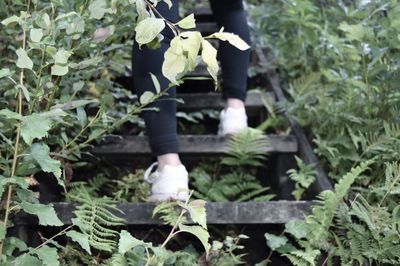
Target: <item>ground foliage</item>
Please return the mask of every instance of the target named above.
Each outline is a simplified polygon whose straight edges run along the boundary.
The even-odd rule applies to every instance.
[[[294,265],[331,265],[335,263],[342,265],[399,265],[400,236],[398,159],[399,151],[399,121],[400,41],[399,37],[400,5],[396,0],[366,1],[328,1],[292,0],[271,2],[267,5],[260,5],[260,1],[251,1],[250,11],[256,22],[257,43],[265,48],[276,60],[272,68],[278,67],[290,100],[286,105],[287,112],[300,121],[302,125],[310,128],[314,136],[315,149],[330,176],[337,183],[334,192],[323,192],[319,197],[320,203],[304,221],[286,223],[285,234],[280,236],[266,235],[268,244],[272,249],[289,258]]]
[[[62,246],[54,241],[55,237],[65,235],[78,244],[84,254],[97,254],[93,258],[78,256],[90,264],[101,264],[122,265],[135,263],[142,265],[174,264],[180,254],[168,251],[165,247],[170,240],[179,233],[194,234],[202,244],[206,254],[202,260],[206,263],[212,259],[212,252],[224,255],[231,247],[217,243],[213,248],[209,243],[204,202],[197,200],[174,204],[181,211],[169,234],[161,246],[135,239],[127,230],[118,231],[125,221],[110,211],[116,211],[112,198],[94,196],[102,180],[98,178],[92,181],[94,188],[88,190],[81,184],[72,185],[72,193],[68,196],[69,182],[73,176],[73,169],[85,165],[81,157],[93,143],[118,130],[127,122],[137,123],[139,113],[148,107],[150,103],[167,93],[168,88],[160,88],[157,77],[151,73],[157,92],[147,92],[140,96],[136,104],[114,101],[119,98],[131,98],[130,94],[113,81],[128,70],[133,33],[138,44],[157,48],[162,37],[159,33],[166,27],[170,27],[176,36],[166,54],[162,74],[178,85],[185,73],[193,70],[201,61],[205,62],[212,77],[216,80],[219,67],[216,58],[216,51],[208,39],[222,39],[242,50],[249,48],[238,36],[221,31],[209,36],[202,36],[198,31],[191,31],[196,25],[192,14],[174,24],[159,16],[154,7],[160,1],[134,0],[46,1],[24,0],[0,2],[0,17],[1,21],[0,38],[1,63],[0,76],[1,80],[0,125],[1,129],[0,158],[0,190],[3,201],[1,212],[5,214],[0,228],[0,259],[2,265],[58,265],[62,262],[70,266],[68,255],[60,259],[60,255],[72,246]],[[55,178],[69,198],[78,204],[72,224],[34,248],[28,246],[21,240],[8,235],[7,229],[13,226],[11,218],[20,210],[37,216],[40,225],[63,226],[51,204],[42,204],[29,185],[35,184],[35,174],[47,172],[50,178]],[[185,224],[184,215],[189,215],[196,225]],[[230,252],[229,257],[236,258]]]

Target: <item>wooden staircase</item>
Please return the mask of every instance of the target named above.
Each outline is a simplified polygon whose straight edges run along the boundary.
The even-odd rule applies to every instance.
[[[281,135],[271,134],[267,135],[270,145],[263,147],[265,153],[271,155],[268,168],[271,185],[274,193],[278,195],[278,200],[266,202],[210,202],[206,204],[208,223],[217,225],[240,224],[256,225],[283,224],[295,219],[302,219],[304,215],[310,212],[314,197],[322,190],[332,189],[332,186],[321,167],[304,132],[297,122],[288,116],[292,134],[288,135]],[[128,164],[136,158],[151,158],[150,150],[146,137],[129,135],[131,136],[112,136],[108,137],[91,151],[96,157],[107,160],[108,163],[123,164]],[[221,156],[226,150],[227,138],[209,134],[207,135],[180,135],[179,138],[182,157],[207,158]],[[279,78],[275,71],[268,70],[263,78],[268,81],[267,92],[249,92],[246,104],[247,114],[261,123],[268,114],[263,103],[263,98],[278,102],[286,101],[280,85]],[[295,167],[294,160],[294,155],[300,156],[306,163],[315,165],[317,170],[317,180],[308,191],[307,200],[303,201],[294,201],[290,195],[293,184],[289,179],[286,172],[290,169]],[[183,103],[177,104],[180,111],[191,111],[205,109],[221,110],[224,104],[219,93],[214,93],[212,85],[209,88],[196,93],[188,92],[178,93],[177,97],[182,99]],[[121,203],[116,206],[126,213],[124,217],[129,225],[144,225],[149,226],[161,224],[159,220],[152,218],[152,211],[155,205],[151,203]],[[215,23],[210,21],[212,17],[209,8],[200,8],[195,11],[195,17],[202,17],[197,27],[204,34],[210,33],[217,30]],[[73,217],[74,203],[54,202],[53,204],[61,220],[68,225]],[[14,223],[20,225],[31,225],[37,223],[37,219],[27,214],[21,214],[14,219]],[[256,64],[267,65],[271,58],[260,49],[256,48],[253,53],[257,59]],[[193,77],[200,77],[209,76],[202,67],[189,75]]]

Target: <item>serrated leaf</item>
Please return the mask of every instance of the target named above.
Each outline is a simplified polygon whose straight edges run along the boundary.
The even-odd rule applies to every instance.
[[[41,169],[45,172],[52,173],[57,177],[61,177],[61,162],[58,160],[52,159],[49,155],[50,149],[46,144],[42,143],[33,143],[31,147],[31,157],[40,165]]]
[[[99,19],[103,18],[104,14],[105,14],[107,5],[105,0],[96,0],[92,1],[88,8],[89,9],[90,17],[95,19]]]
[[[195,28],[196,25],[195,22],[194,14],[191,14],[186,17],[178,22],[177,25],[182,28],[185,29],[190,29]]]
[[[40,42],[43,36],[43,31],[42,29],[38,29],[34,28],[30,30],[30,38],[33,42],[38,43]]]
[[[236,34],[231,33],[227,32],[220,31],[220,32],[215,33],[208,37],[216,38],[223,41],[228,41],[230,44],[243,51],[248,49],[251,47]]]
[[[29,57],[25,50],[21,48],[20,48],[16,51],[17,57],[18,55],[17,64],[16,62],[17,67],[22,68],[31,69],[32,71],[33,66],[33,62]]]
[[[150,102],[154,96],[154,93],[153,93],[149,91],[145,91],[141,96],[140,98],[140,102],[142,105],[146,104]]]
[[[272,234],[266,233],[264,235],[267,241],[267,245],[273,250],[275,250],[284,245],[288,242],[288,239],[284,236],[277,236]]]
[[[24,254],[22,255],[17,257],[12,263],[13,266],[28,266],[26,265],[33,266],[42,266],[42,264],[40,260],[37,257],[26,254]]]
[[[37,113],[33,113],[32,115],[26,116],[23,117],[23,124],[21,129],[21,133],[22,137],[27,144],[30,145],[34,139],[42,139],[42,138],[47,136],[50,129],[52,125],[51,119],[42,116]]]
[[[42,265],[52,266],[56,266],[60,265],[59,261],[59,257],[56,248],[52,248],[48,246],[42,246],[41,248],[37,249],[30,248],[31,252],[32,253],[37,255],[42,262]]]
[[[7,177],[7,178],[1,175],[0,176],[0,198],[1,198],[4,192],[4,190],[6,187],[6,185],[11,184],[17,185],[22,188],[26,189],[30,186],[29,185],[25,179],[26,178],[20,177]]]
[[[192,220],[200,225],[205,229],[207,229],[206,209],[205,207],[206,201],[202,200],[194,200],[190,202],[189,201],[188,207],[189,208],[187,208],[190,214]]]
[[[140,45],[149,43],[154,39],[155,39],[160,32],[165,28],[165,23],[163,19],[150,17],[139,22],[135,29],[136,35],[135,33],[135,38],[136,42]]]
[[[91,255],[92,254],[91,252],[88,235],[82,233],[74,230],[69,230],[71,231],[67,231],[66,235],[76,242],[87,252]]]
[[[202,40],[202,53],[201,55],[203,60],[207,65],[207,69],[210,74],[213,78],[215,80],[217,80],[217,75],[219,70],[219,66],[216,58],[217,56],[217,50],[206,40]]]
[[[39,224],[41,225],[58,226],[62,226],[63,224],[59,218],[57,217],[56,213],[52,204],[31,203],[24,201],[19,203],[20,207],[27,213],[35,215],[39,218]]]
[[[118,251],[120,254],[124,254],[128,251],[138,246],[150,247],[152,245],[148,243],[147,243],[132,236],[128,231],[124,230],[123,229],[120,233],[120,237],[118,245]]]
[[[209,234],[207,230],[206,230],[200,226],[188,226],[180,224],[179,223],[179,227],[180,231],[190,233],[194,235],[200,240],[204,247],[206,252],[206,253],[207,258],[211,247],[209,243],[208,242],[209,238]]]
[[[171,45],[167,50],[164,55],[164,61],[162,67],[162,72],[164,76],[174,84],[178,86],[177,75],[181,73],[185,70],[186,61],[186,57],[183,53],[184,51],[182,47],[182,43],[179,36],[177,36],[171,41]]]
[[[96,99],[91,99],[93,100],[79,100],[71,101],[61,104],[57,104],[51,107],[51,109],[55,109],[68,110],[74,109],[79,107],[84,106],[91,103],[96,103],[100,102]]]
[[[3,109],[1,110],[0,111],[0,115],[5,116],[6,119],[12,119],[23,120],[23,116],[22,116],[19,114],[8,109]]]

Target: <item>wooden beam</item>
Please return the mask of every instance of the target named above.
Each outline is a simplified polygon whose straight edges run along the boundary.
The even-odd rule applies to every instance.
[[[108,157],[112,157],[112,159],[125,160],[136,157],[140,157],[151,153],[147,138],[143,136],[117,136],[105,140],[105,143],[98,145],[90,152],[97,156]],[[227,149],[228,138],[214,135],[179,135],[178,139],[180,147],[180,154],[185,155],[219,155],[225,153]],[[294,153],[298,151],[297,142],[295,137],[290,135],[286,136],[274,135],[266,135],[270,145],[263,147],[265,153],[279,152],[290,153]]]
[[[222,98],[220,93],[182,93],[177,95],[177,99],[182,99],[185,103],[179,103],[177,107],[183,110],[200,109],[221,109],[225,107],[225,102]],[[268,99],[270,103],[275,101],[274,94],[271,92],[248,92],[245,104],[247,110],[252,109],[259,109],[264,107],[263,98]]]
[[[206,204],[207,214],[207,218],[208,224],[282,224],[292,220],[299,220],[304,218],[304,216],[310,213],[312,205],[316,203],[309,201],[285,201],[258,202],[244,202],[240,203],[234,202],[210,202]],[[152,214],[155,204],[151,203],[120,203],[115,205],[126,214],[122,216],[119,212],[111,211],[115,214],[125,219],[128,225],[154,225],[161,224],[160,219],[152,219]],[[67,225],[71,224],[71,220],[74,216],[73,211],[76,205],[74,203],[58,202],[53,203],[58,216],[63,223]],[[22,212],[14,218],[14,223],[19,225],[28,224],[37,224],[37,217]]]

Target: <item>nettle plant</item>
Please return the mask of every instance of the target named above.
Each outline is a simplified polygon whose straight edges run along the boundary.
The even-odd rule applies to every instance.
[[[7,235],[7,229],[14,226],[10,218],[20,210],[37,216],[40,225],[63,226],[51,204],[41,204],[29,185],[35,183],[35,175],[44,172],[55,178],[66,193],[68,178],[74,165],[82,162],[81,155],[92,143],[119,128],[127,121],[145,109],[152,109],[149,105],[167,92],[168,88],[160,88],[157,77],[152,75],[158,93],[147,92],[140,96],[140,103],[128,106],[123,114],[113,115],[111,91],[117,86],[112,78],[125,70],[123,64],[128,61],[120,52],[126,52],[134,28],[136,42],[156,48],[162,37],[160,33],[165,27],[170,27],[176,35],[166,53],[162,73],[175,85],[179,85],[185,73],[194,69],[201,61],[205,62],[212,77],[216,80],[218,71],[216,51],[207,39],[214,38],[229,42],[242,50],[250,47],[236,35],[221,31],[206,37],[195,31],[187,31],[195,27],[194,15],[190,15],[177,23],[166,21],[156,10],[157,0],[114,0],[74,1],[70,0],[48,1],[29,0],[0,3],[1,28],[0,33],[1,68],[0,135],[0,194],[2,198],[2,216],[0,228],[0,259],[5,262],[57,265],[57,246],[51,237],[36,248],[29,248],[16,238]],[[88,251],[91,243],[86,226],[83,222],[65,229],[55,236],[66,233]],[[132,238],[123,233],[125,246],[132,246]],[[203,223],[201,235],[205,242],[209,240]],[[16,249],[23,253],[18,257],[11,256]],[[79,227],[82,232],[70,231],[73,226]],[[155,252],[147,264],[151,263],[159,253]],[[106,226],[119,225],[120,221],[116,220]],[[99,234],[100,238],[113,236]],[[191,232],[199,236],[199,230]],[[205,206],[197,206],[201,210]]]

